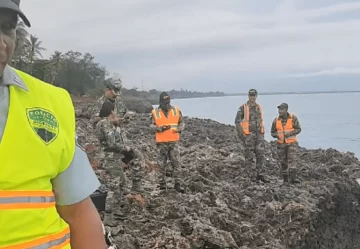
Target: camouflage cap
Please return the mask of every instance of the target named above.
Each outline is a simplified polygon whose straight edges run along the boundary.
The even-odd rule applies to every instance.
[[[281,109],[288,109],[288,104],[286,103],[282,103],[276,108]]]
[[[248,93],[248,95],[257,95],[257,90],[255,89],[250,89]]]
[[[106,87],[112,90],[113,90],[116,95],[120,95],[121,93],[121,84],[119,83],[110,83],[106,85]]]
[[[31,27],[31,25],[29,21],[25,15],[20,9],[19,4],[20,6],[20,0],[1,0],[0,3],[0,8],[8,9],[16,12],[22,19],[26,25],[26,26]]]

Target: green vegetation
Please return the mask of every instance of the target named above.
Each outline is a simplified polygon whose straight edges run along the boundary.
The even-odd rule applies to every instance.
[[[204,92],[206,93],[201,92],[189,91],[181,89],[182,90],[172,90],[168,91],[169,95],[174,99],[191,98],[216,97],[225,96],[225,93],[219,92]],[[123,94],[126,99],[126,96],[138,97],[139,98],[148,100],[152,104],[158,104],[159,100],[159,96],[162,91],[157,91],[159,90],[154,89],[147,91],[140,91],[136,88],[132,88],[134,89],[123,89]]]
[[[79,96],[83,95],[100,96],[103,92],[104,86],[108,83],[117,81],[121,81],[120,77],[116,74],[111,76],[104,66],[95,61],[94,56],[89,53],[83,53],[76,51],[70,51],[63,53],[59,51],[55,51],[48,59],[43,59],[42,52],[46,50],[41,40],[37,37],[28,33],[23,22],[19,22],[17,29],[17,46],[11,64],[14,67],[30,74],[51,84],[67,89],[72,95]],[[131,89],[126,89],[124,87],[122,91],[125,98],[142,99],[148,100],[154,104],[158,103],[158,97],[160,92],[154,89],[149,91],[139,91],[135,88]],[[168,92],[172,98],[188,98],[218,96],[223,96],[226,94],[219,92],[211,92],[207,93],[193,92],[181,89],[180,91],[173,90]]]

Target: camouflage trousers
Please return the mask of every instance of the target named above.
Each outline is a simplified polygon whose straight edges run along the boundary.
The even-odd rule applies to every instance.
[[[245,160],[247,165],[252,165],[254,156],[255,154],[256,162],[256,171],[257,175],[264,175],[265,165],[265,143],[264,136],[263,134],[255,133],[250,133],[252,134],[243,137],[243,139],[245,150]]]
[[[160,180],[160,184],[164,184],[166,182],[167,168],[167,160],[169,159],[171,164],[170,175],[175,179],[175,183],[179,183],[179,171],[181,166],[180,161],[180,156],[179,143],[177,142],[172,142],[170,143],[158,143],[157,146],[157,162],[159,166]]]
[[[145,167],[145,159],[143,154],[137,148],[131,147],[129,151],[124,150],[122,153],[123,157],[122,161],[126,164],[130,166],[131,170],[131,177],[133,181],[139,181],[143,178]]]
[[[298,144],[296,141],[295,143],[287,144],[277,144],[278,155],[281,165],[282,176],[288,176],[291,172],[296,170],[296,164],[297,154]]]
[[[141,181],[144,173],[145,161],[143,154],[139,150],[132,147],[130,151],[115,152],[109,153],[105,153],[104,163],[104,167],[109,174],[118,176],[120,177],[119,186],[119,191],[123,190],[126,185],[126,177],[123,168],[121,167],[120,160],[126,164],[130,167],[131,171],[131,177],[133,181]]]

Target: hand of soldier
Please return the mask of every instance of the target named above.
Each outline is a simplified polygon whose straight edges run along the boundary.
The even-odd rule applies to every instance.
[[[285,134],[285,138],[287,138],[293,135],[292,134],[291,132],[286,132]]]
[[[156,131],[159,132],[160,132],[170,129],[170,126],[164,125],[166,126],[161,126],[156,128]]]
[[[95,123],[96,122],[99,122],[102,118],[98,116],[94,118]]]
[[[112,123],[117,126],[121,125],[120,124],[124,119],[120,117],[117,116],[112,119]]]
[[[118,117],[114,116],[116,117],[112,117],[110,120],[113,125],[119,124],[118,123]]]
[[[166,126],[162,126],[162,129],[163,131],[168,130],[172,127],[168,125],[164,125]]]

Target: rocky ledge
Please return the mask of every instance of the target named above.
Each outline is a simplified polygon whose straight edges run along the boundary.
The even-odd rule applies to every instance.
[[[109,191],[107,202],[108,211],[105,215],[104,223],[111,228],[115,240],[119,248],[127,249],[150,248],[198,249],[203,248],[213,249],[238,248],[242,249],[253,248],[283,249],[287,248],[302,249],[331,249],[360,248],[360,223],[359,210],[360,188],[355,181],[360,175],[360,163],[353,153],[342,153],[333,149],[321,150],[310,150],[300,147],[298,159],[298,170],[301,183],[294,186],[285,186],[281,184],[279,164],[274,143],[266,143],[267,174],[271,182],[267,184],[251,182],[248,178],[251,169],[244,166],[243,146],[236,137],[234,127],[221,124],[215,121],[192,118],[185,118],[186,128],[182,135],[181,148],[181,160],[182,164],[181,177],[186,188],[186,193],[178,193],[170,190],[162,194],[156,190],[156,178],[158,173],[154,140],[154,136],[149,129],[149,114],[133,114],[126,125],[128,138],[146,155],[146,171],[144,186],[146,193],[142,196],[128,196],[128,220],[116,220],[111,212],[116,206],[111,192],[116,188],[118,177],[103,169],[97,168],[99,160],[99,145],[95,137],[94,132],[87,119],[77,119],[77,126],[80,142],[86,150],[96,172]],[[131,168],[125,172],[129,175]]]

